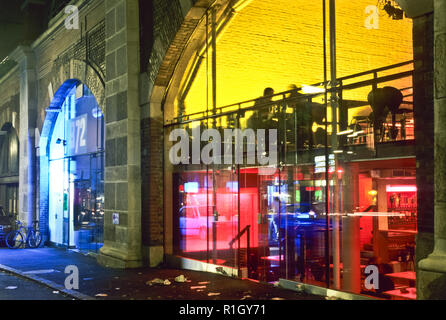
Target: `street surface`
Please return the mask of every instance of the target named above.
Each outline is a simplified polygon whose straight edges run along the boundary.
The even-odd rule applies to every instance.
[[[64,296],[58,292],[41,285],[35,282],[23,279],[0,271],[0,300],[71,300],[70,298]]]
[[[167,266],[161,266],[157,268],[118,269],[106,268],[98,264],[95,258],[72,251],[58,248],[46,248],[13,250],[6,248],[0,248],[0,264],[19,271],[26,275],[35,276],[63,287],[67,276],[65,272],[67,266],[75,266],[79,271],[79,287],[76,291],[94,299],[105,300],[283,300],[323,300],[323,297],[300,293],[273,286],[272,284],[260,283],[256,281],[243,280],[213,273],[177,269]],[[0,300],[9,297],[21,297],[20,293],[14,291],[23,289],[24,283],[18,286],[20,279],[3,276],[9,282],[0,283]],[[42,293],[27,293],[23,290],[23,296],[30,296],[36,299],[61,299],[60,294],[54,294],[46,287],[34,286],[34,290]],[[184,276],[184,282],[174,281],[179,276]],[[17,289],[3,289],[9,286],[17,286]],[[35,283],[24,282],[32,287]],[[163,283],[156,283],[161,279]]]

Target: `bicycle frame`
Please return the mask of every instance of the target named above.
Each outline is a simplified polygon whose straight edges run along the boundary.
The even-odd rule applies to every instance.
[[[16,231],[20,233],[22,236],[23,237],[25,246],[27,245],[31,234],[35,229],[33,226],[31,226],[27,228],[18,220],[17,219],[16,223],[18,227]],[[33,225],[38,223],[38,221],[33,221]],[[36,231],[38,229],[37,227]]]

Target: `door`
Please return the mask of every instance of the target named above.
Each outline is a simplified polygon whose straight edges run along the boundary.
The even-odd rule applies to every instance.
[[[103,226],[104,210],[103,206],[104,202],[103,185],[103,157],[101,152],[97,154],[79,156],[75,157],[72,166],[76,168],[72,172],[71,176],[73,180],[71,184],[70,197],[71,208],[70,212],[70,220],[73,226],[73,245],[78,249],[82,251],[90,251],[97,252],[103,244]]]
[[[288,233],[292,225],[292,212],[288,213],[290,207],[288,191],[288,187],[286,183],[286,174],[282,169],[278,169],[272,174],[258,176],[259,200],[259,212],[257,216],[258,230],[258,236],[257,263],[255,267],[257,270],[257,279],[264,281],[277,281],[283,272],[287,247],[286,242],[289,237]]]
[[[68,238],[64,234],[68,232],[68,227],[67,223],[69,198],[68,176],[66,170],[68,165],[66,159],[50,160],[49,167],[49,219],[50,241],[54,243],[68,245]]]
[[[240,261],[239,252],[239,239],[238,235],[239,221],[239,212],[238,205],[239,197],[238,174],[235,168],[227,165],[225,166],[221,165],[210,171],[209,176],[212,182],[212,202],[210,214],[210,220],[209,237],[211,253],[211,262],[215,264],[227,266],[236,270]]]

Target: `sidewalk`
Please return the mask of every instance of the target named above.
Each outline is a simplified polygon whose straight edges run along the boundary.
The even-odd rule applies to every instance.
[[[253,281],[236,279],[215,274],[168,268],[147,268],[120,270],[105,268],[97,264],[94,258],[76,252],[55,248],[24,249],[14,250],[0,247],[0,269],[19,276],[38,282],[74,299],[104,299],[137,300],[258,300],[282,299],[289,300],[323,300],[323,297],[308,295],[276,287],[272,285]],[[65,290],[64,285],[66,275],[64,271],[67,265],[76,265],[79,270],[79,290]],[[170,285],[146,283],[156,278],[170,281]],[[183,274],[189,282],[175,282],[174,278]]]

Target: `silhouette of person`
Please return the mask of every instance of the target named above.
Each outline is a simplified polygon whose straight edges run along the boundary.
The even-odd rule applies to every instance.
[[[403,113],[402,117],[400,121],[401,127],[401,140],[406,140],[406,119],[407,121],[406,113]]]
[[[311,137],[311,123],[312,115],[306,98],[304,94],[299,93],[296,84],[289,85],[289,90],[293,90],[289,95],[288,99],[290,108],[295,108],[296,119],[295,117],[297,133],[297,139],[296,144],[297,148],[304,148],[304,146],[309,146]]]
[[[274,115],[274,102],[272,101],[272,97],[274,94],[274,90],[269,87],[264,89],[264,95],[255,100],[254,108],[255,106],[254,114],[247,120],[248,128],[255,129],[269,129],[272,125],[273,120],[272,119]]]

